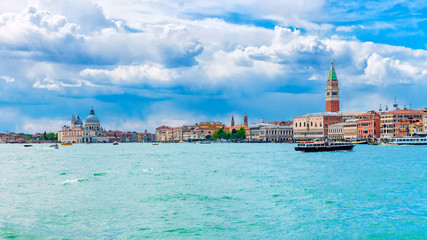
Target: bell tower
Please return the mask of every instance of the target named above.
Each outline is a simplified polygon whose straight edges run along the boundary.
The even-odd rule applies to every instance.
[[[335,71],[333,63],[333,60],[331,60],[331,65],[329,73],[327,82],[326,95],[326,112],[338,112],[340,111],[339,104],[339,95],[338,80]]]

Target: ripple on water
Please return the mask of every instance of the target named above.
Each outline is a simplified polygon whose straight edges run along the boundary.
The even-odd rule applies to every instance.
[[[88,179],[82,178],[75,178],[77,179],[72,179],[63,181],[61,184],[66,185],[72,184],[74,183],[78,183],[86,181],[88,181]]]

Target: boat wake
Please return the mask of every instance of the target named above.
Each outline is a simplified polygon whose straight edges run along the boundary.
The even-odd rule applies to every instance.
[[[64,185],[68,185],[74,183],[83,182],[88,180],[84,178],[75,178],[77,179],[67,180],[61,183]]]

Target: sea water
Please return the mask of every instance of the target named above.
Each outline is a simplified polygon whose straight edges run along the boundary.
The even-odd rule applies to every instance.
[[[0,238],[33,239],[139,239],[143,238],[190,239],[406,239],[427,239],[427,146],[379,146],[359,145],[349,152],[300,153],[294,151],[294,144],[193,144],[189,143],[152,145],[147,143],[134,143],[115,146],[111,144],[75,144],[54,149],[42,144],[27,149],[22,145],[0,144]]]

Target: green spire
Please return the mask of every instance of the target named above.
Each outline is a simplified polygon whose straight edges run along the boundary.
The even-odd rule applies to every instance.
[[[333,60],[331,60],[331,66],[328,77],[328,81],[338,81],[335,71],[333,64]]]

